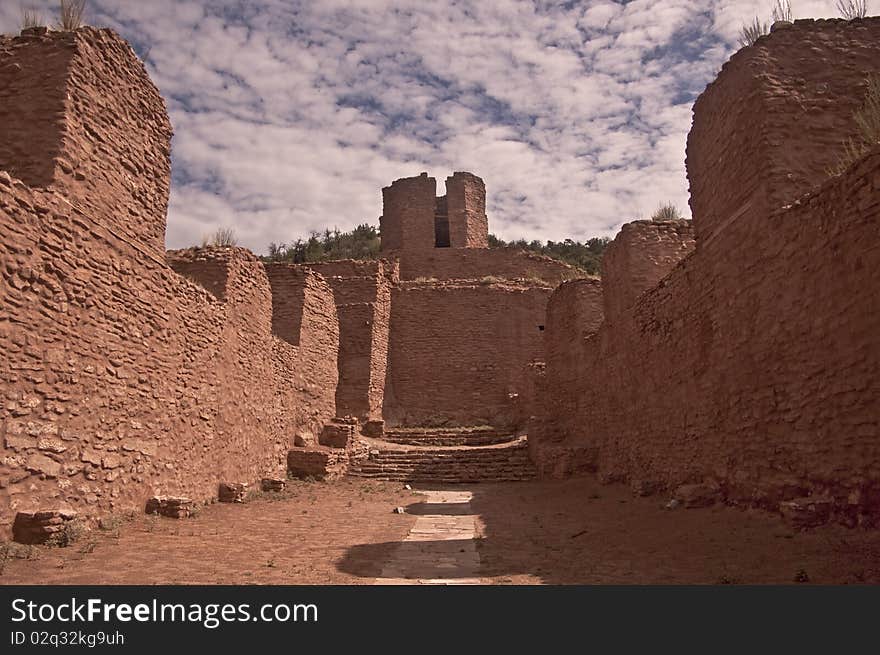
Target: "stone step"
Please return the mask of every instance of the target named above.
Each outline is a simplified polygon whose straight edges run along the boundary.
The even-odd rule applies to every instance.
[[[348,471],[349,475],[377,479],[423,482],[451,482],[512,481],[532,479],[537,474],[528,456],[527,442],[522,437],[508,445],[439,447],[435,448],[403,448],[399,446],[380,449],[372,448],[369,454],[351,461]]]
[[[428,446],[478,446],[500,444],[514,441],[518,438],[508,431],[491,428],[390,428],[385,430],[382,440],[392,443],[405,445]]]

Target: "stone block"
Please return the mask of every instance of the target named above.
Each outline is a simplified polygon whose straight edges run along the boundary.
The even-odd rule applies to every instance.
[[[13,525],[13,541],[24,544],[40,544],[57,539],[64,531],[66,526],[77,517],[77,513],[70,510],[47,510],[18,512],[15,517]],[[58,540],[59,545],[64,545],[62,541]]]
[[[146,514],[157,514],[171,518],[186,518],[195,513],[195,505],[194,501],[186,497],[162,496],[157,496],[149,499],[146,505]]]
[[[833,499],[825,497],[805,497],[781,502],[778,507],[785,520],[796,529],[802,529],[814,527],[827,523],[830,518],[833,507]]]
[[[220,483],[218,491],[218,496],[219,502],[228,503],[243,503],[247,494],[249,486],[247,483]]]

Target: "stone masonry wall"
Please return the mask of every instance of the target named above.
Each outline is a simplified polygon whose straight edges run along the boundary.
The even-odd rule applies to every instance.
[[[324,274],[332,287],[340,324],[340,346],[338,362],[339,380],[336,395],[337,412],[339,416],[352,415],[364,422],[381,419],[385,388],[391,304],[391,286],[398,280],[398,268],[396,264],[382,260],[367,262],[344,260],[309,264],[310,268]]]
[[[734,221],[744,212],[753,211],[764,217],[821,184],[828,176],[828,170],[837,164],[844,142],[857,133],[853,113],[863,102],[867,76],[877,73],[880,59],[880,17],[854,21],[832,20],[799,20],[760,39],[753,46],[741,49],[724,66],[718,80],[710,84],[694,105],[695,121],[687,142],[687,164],[691,186],[691,204],[696,230],[701,242],[708,239],[727,222]]]
[[[152,495],[187,495],[199,500],[216,496],[218,481],[252,481],[284,471],[285,456],[295,431],[319,429],[334,413],[338,326],[331,288],[318,273],[302,270],[296,290],[302,304],[297,347],[272,335],[272,291],[263,265],[248,251],[230,248],[194,249],[167,254],[155,246],[156,229],[165,223],[163,190],[168,184],[167,118],[151,100],[158,96],[130,49],[110,32],[85,28],[74,33],[29,39],[3,39],[0,58],[13,49],[21,62],[57,57],[57,50],[74,49],[66,77],[51,77],[62,88],[71,85],[61,118],[63,154],[77,151],[66,139],[82,134],[70,126],[86,125],[71,177],[95,195],[84,198],[58,175],[67,175],[50,147],[41,150],[57,171],[47,188],[32,188],[0,170],[0,441],[0,525],[9,527],[16,511],[64,507],[92,516],[142,508]],[[142,166],[139,175],[123,180],[129,155]],[[8,97],[0,96],[0,113],[8,115]],[[23,167],[35,182],[40,165]]]
[[[215,265],[228,271],[222,302],[145,251],[122,240],[105,226],[53,194],[40,194],[0,173],[0,225],[3,230],[0,332],[0,365],[2,457],[0,461],[0,522],[9,525],[16,510],[65,505],[90,515],[140,508],[147,497],[159,494],[184,494],[199,499],[214,496],[218,480],[253,480],[281,469],[293,433],[301,429],[316,430],[334,411],[335,366],[324,372],[305,344],[326,341],[324,355],[335,359],[336,320],[330,288],[315,274],[306,297],[300,351],[271,336],[271,290],[261,263],[247,251],[231,249],[201,254],[207,266]],[[171,254],[172,259],[187,259],[187,252]]]
[[[424,251],[435,248],[436,179],[423,172],[420,176],[395,180],[390,186],[383,188],[383,214],[380,218],[380,228],[383,252],[402,250],[417,251]]]
[[[446,206],[450,247],[455,248],[488,248],[488,221],[486,215],[485,186],[482,179],[468,172],[456,172],[446,180]]]
[[[86,27],[73,32],[52,32],[37,36],[0,37],[0,129],[0,167],[34,187],[52,187],[91,216],[106,217],[119,237],[145,246],[158,256],[164,253],[165,217],[170,186],[170,140],[172,131],[163,99],[128,44],[109,30]]]
[[[846,524],[880,525],[880,305],[875,272],[880,264],[877,227],[880,222],[880,150],[876,150],[840,176],[829,178],[827,168],[836,161],[841,141],[852,134],[852,112],[861,101],[864,77],[880,72],[876,18],[862,21],[808,21],[777,31],[734,56],[696,104],[687,160],[697,241],[695,249],[630,306],[614,300],[626,275],[606,275],[603,292],[616,316],[569,353],[582,375],[576,380],[553,380],[548,367],[546,392],[530,438],[533,456],[545,476],[597,468],[605,479],[627,479],[641,493],[695,484],[727,501],[785,511],[797,497],[811,496]],[[613,272],[621,260],[612,248],[607,263]],[[568,399],[580,395],[585,400],[573,406]]]
[[[637,221],[625,224],[603,254],[602,265],[602,277],[605,286],[604,301],[604,319],[613,323],[632,305],[642,293],[653,287],[684,257],[694,249],[692,221],[674,220],[670,221]]]
[[[546,302],[552,290],[548,287],[533,287],[508,283],[447,282],[443,283],[403,282],[392,290],[391,329],[388,362],[388,380],[385,391],[384,417],[388,425],[431,426],[485,424],[513,428],[523,425],[532,409],[531,367],[543,360],[543,327]]]
[[[754,217],[759,226],[738,220],[678,265],[662,284],[644,294],[613,327],[606,324],[584,345],[581,368],[585,373],[575,391],[590,399],[568,415],[551,402],[542,413],[555,418],[555,435],[564,437],[545,457],[537,446],[538,463],[545,473],[559,473],[558,451],[577,452],[577,461],[568,465],[597,467],[606,477],[656,483],[659,488],[704,481],[717,485],[728,502],[752,503],[775,509],[780,501],[803,495],[831,496],[840,514],[855,521],[854,514],[877,515],[880,510],[880,347],[880,305],[873,275],[880,263],[876,229],[880,219],[880,152],[876,152],[844,176],[833,179],[791,207],[767,217]],[[535,437],[545,443],[555,436],[545,433]]]

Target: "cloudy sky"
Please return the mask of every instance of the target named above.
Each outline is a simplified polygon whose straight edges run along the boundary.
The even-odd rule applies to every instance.
[[[347,230],[360,222],[379,223],[382,185],[426,170],[438,179],[438,193],[443,193],[443,180],[454,170],[471,170],[487,182],[490,230],[503,238],[556,239],[612,235],[622,222],[648,217],[661,202],[672,201],[688,214],[684,154],[693,101],[734,50],[739,27],[756,15],[769,18],[771,0],[588,0],[561,2],[511,0],[315,0],[89,0],[88,23],[114,28],[132,43],[167,100],[174,128],[172,197],[167,230],[167,247],[192,245],[221,225],[235,228],[241,244],[263,253],[269,241],[283,242],[329,226]],[[0,33],[18,30],[22,6],[38,8],[50,19],[56,2],[1,0]],[[795,17],[836,17],[835,0],[793,0]],[[880,13],[880,0],[868,0],[869,14]]]

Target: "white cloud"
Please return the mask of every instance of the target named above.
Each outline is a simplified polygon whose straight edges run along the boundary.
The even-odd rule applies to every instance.
[[[684,147],[694,99],[733,51],[739,26],[757,14],[769,18],[769,0],[591,0],[566,4],[517,0],[430,2],[410,0],[234,1],[154,0],[91,0],[91,22],[113,27],[148,56],[149,71],[167,99],[175,131],[173,149],[174,181],[167,236],[169,248],[195,243],[218,226],[234,226],[243,244],[261,253],[270,241],[285,241],[325,227],[349,228],[364,220],[375,224],[381,211],[381,188],[396,178],[428,171],[437,177],[440,193],[446,176],[455,170],[471,170],[487,181],[490,229],[503,238],[554,239],[612,235],[622,222],[646,216],[661,202],[672,201],[687,211]],[[836,15],[833,1],[794,1],[795,17]],[[1,3],[0,31],[15,31],[21,18],[16,3]]]

